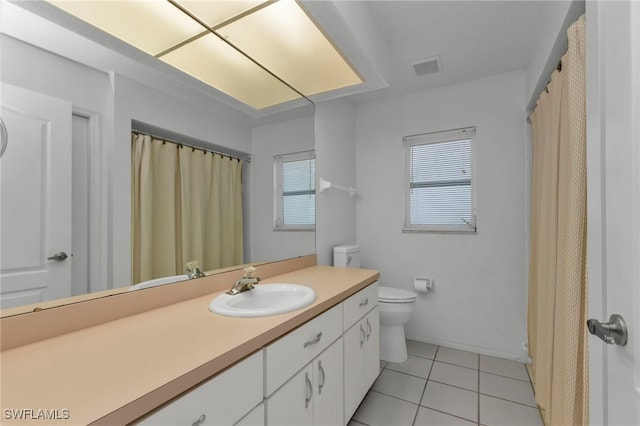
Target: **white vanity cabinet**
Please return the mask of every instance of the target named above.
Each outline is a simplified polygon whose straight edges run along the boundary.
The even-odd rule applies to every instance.
[[[284,426],[343,425],[343,342],[341,337],[321,354],[308,364],[284,385],[267,399],[267,425]]]
[[[173,426],[180,425],[190,426],[209,425],[233,425],[237,423],[248,426],[264,425],[264,411],[262,406],[263,396],[263,351],[261,350],[243,360],[172,401],[138,423],[140,425],[158,426],[163,425]]]
[[[339,304],[265,348],[267,425],[293,425],[297,426],[312,425],[338,425],[343,423],[343,378],[342,305]]]
[[[349,421],[380,372],[379,347],[379,313],[377,305],[378,295],[378,285],[375,283],[355,294],[343,302],[344,314],[344,390],[345,400],[344,404],[345,422]]]
[[[374,283],[280,338],[249,357],[172,401],[142,420],[141,425],[169,425],[302,426],[346,425],[379,374],[379,345],[378,284]]]

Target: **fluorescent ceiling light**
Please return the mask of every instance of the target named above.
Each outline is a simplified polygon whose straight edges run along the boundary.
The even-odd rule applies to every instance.
[[[154,56],[204,31],[203,27],[166,1],[145,1],[81,0],[77,1],[63,0],[48,0],[55,6],[142,50],[147,53]]]
[[[227,0],[223,1],[181,0],[164,1],[160,0],[48,0],[53,4],[71,14],[150,54],[256,109],[261,109],[298,99],[362,83],[363,80],[295,0]]]
[[[265,3],[265,0],[210,0],[206,1],[202,0],[175,0],[178,3],[209,26],[210,28],[214,28],[223,23],[241,15]]]
[[[194,77],[257,109],[263,108],[300,98],[301,96],[233,48],[211,33],[169,53],[160,59],[168,63]]]
[[[216,30],[235,46],[264,66],[306,96],[310,96],[336,89],[362,83],[362,79],[353,69],[309,17],[295,1],[280,0]]]

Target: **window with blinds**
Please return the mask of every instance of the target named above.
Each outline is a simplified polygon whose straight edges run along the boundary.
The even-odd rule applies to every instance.
[[[284,230],[315,230],[315,156],[313,151],[299,153],[278,155],[274,157],[275,185],[275,214],[275,229]]]
[[[476,232],[475,202],[473,180],[473,153],[475,134],[475,127],[404,137],[405,165],[404,231],[416,231],[465,232]]]

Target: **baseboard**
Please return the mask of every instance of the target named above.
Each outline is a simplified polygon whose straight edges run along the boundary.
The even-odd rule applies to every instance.
[[[479,345],[474,343],[438,338],[424,336],[414,333],[406,332],[406,339],[447,347],[454,349],[462,350],[509,360],[526,363],[530,363],[530,359],[525,352],[515,352],[501,351],[494,348]]]

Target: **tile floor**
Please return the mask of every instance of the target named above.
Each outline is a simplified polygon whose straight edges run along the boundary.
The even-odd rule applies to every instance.
[[[513,361],[412,341],[407,341],[409,359],[403,363],[390,363],[382,362],[380,375],[347,426],[366,426],[478,425],[539,426],[543,425],[534,397],[533,389],[524,364]]]

